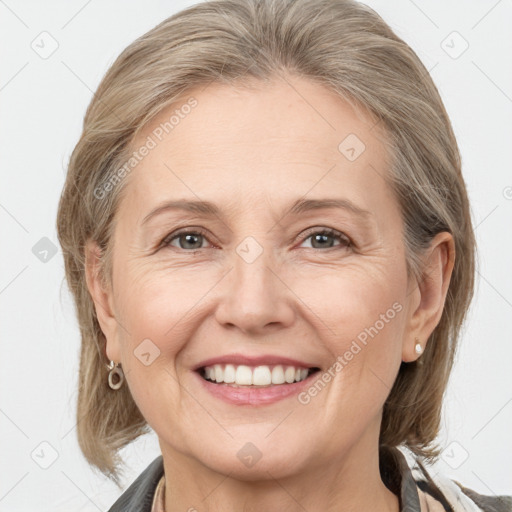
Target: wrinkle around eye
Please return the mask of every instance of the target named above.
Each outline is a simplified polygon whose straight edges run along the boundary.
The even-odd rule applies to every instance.
[[[366,248],[372,251],[371,247],[379,244],[382,240],[380,234],[375,234],[373,229],[368,231],[350,219],[343,219],[329,218],[324,215],[313,215],[306,220],[302,219],[286,227],[276,226],[275,238],[280,238],[278,245],[282,248],[290,247],[290,250],[298,249],[316,252],[325,252],[339,250],[344,246],[348,249],[360,252]],[[176,254],[192,254],[216,248],[217,250],[233,243],[233,232],[228,226],[228,232],[224,232],[222,226],[218,226],[216,220],[205,222],[203,218],[198,222],[196,217],[184,221],[182,216],[182,222],[166,219],[144,231],[140,238],[145,254],[151,255],[168,248]],[[322,231],[332,231],[340,233],[346,237],[349,245],[340,241],[332,247],[301,247],[309,242],[313,236]],[[201,235],[207,247],[193,248],[181,248],[165,243],[166,238],[170,241],[174,238],[173,244],[179,235],[190,233]],[[303,226],[299,229],[290,227],[298,224]],[[208,229],[203,226],[213,223]],[[374,237],[378,235],[378,241]]]

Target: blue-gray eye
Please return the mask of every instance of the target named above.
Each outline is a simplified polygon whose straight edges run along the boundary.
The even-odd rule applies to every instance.
[[[163,245],[168,246],[177,247],[172,242],[177,239],[179,246],[176,248],[186,250],[186,249],[193,250],[197,250],[203,248],[201,243],[205,241],[205,237],[202,233],[193,231],[184,231],[184,232],[173,234],[166,238],[162,243]]]
[[[336,230],[328,228],[321,229],[315,228],[310,230],[308,235],[303,238],[303,243],[307,240],[312,239],[312,249],[328,249],[336,247],[347,248],[351,246],[351,241],[346,235]],[[202,243],[207,241],[206,235],[200,230],[192,231],[191,230],[174,233],[165,238],[162,242],[162,246],[169,246],[184,250],[198,250],[204,248]],[[333,240],[338,240],[339,244],[334,244]],[[172,242],[178,240],[178,246]]]

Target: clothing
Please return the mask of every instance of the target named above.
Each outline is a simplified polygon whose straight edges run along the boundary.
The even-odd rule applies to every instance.
[[[512,496],[484,496],[464,487],[460,484],[445,477],[431,474],[418,459],[409,464],[403,453],[397,448],[380,447],[380,470],[382,478],[387,487],[399,497],[400,512],[512,512]],[[163,460],[161,454],[144,470],[132,484],[111,507],[108,512],[165,512],[165,486]]]

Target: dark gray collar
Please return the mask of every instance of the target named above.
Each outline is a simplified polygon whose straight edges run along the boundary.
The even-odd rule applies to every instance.
[[[160,455],[144,470],[111,507],[108,512],[151,512],[153,498],[156,487],[160,479],[164,475],[163,460],[162,454]]]
[[[398,449],[393,447],[381,446],[379,452],[379,462],[381,477],[385,485],[394,493],[399,497],[400,512],[421,512],[420,502],[416,483],[406,459],[402,452]]]

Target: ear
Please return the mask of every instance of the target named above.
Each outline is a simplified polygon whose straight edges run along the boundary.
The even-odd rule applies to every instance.
[[[409,324],[402,349],[402,361],[407,362],[414,361],[420,357],[425,348],[428,339],[440,321],[443,311],[446,297],[455,261],[455,245],[452,235],[447,232],[441,232],[434,237],[423,258],[423,272],[421,280],[416,282],[415,288],[412,293],[412,302],[414,309],[409,320]],[[418,354],[415,349],[417,342],[421,345],[422,351]]]
[[[101,250],[96,241],[88,240],[85,245],[85,271],[87,287],[94,303],[96,314],[100,327],[106,338],[106,345],[105,350],[107,359],[118,363],[121,359],[121,353],[119,344],[118,329],[118,323],[115,317],[113,303],[114,305],[112,289],[105,284],[101,278],[100,274],[101,256]]]

